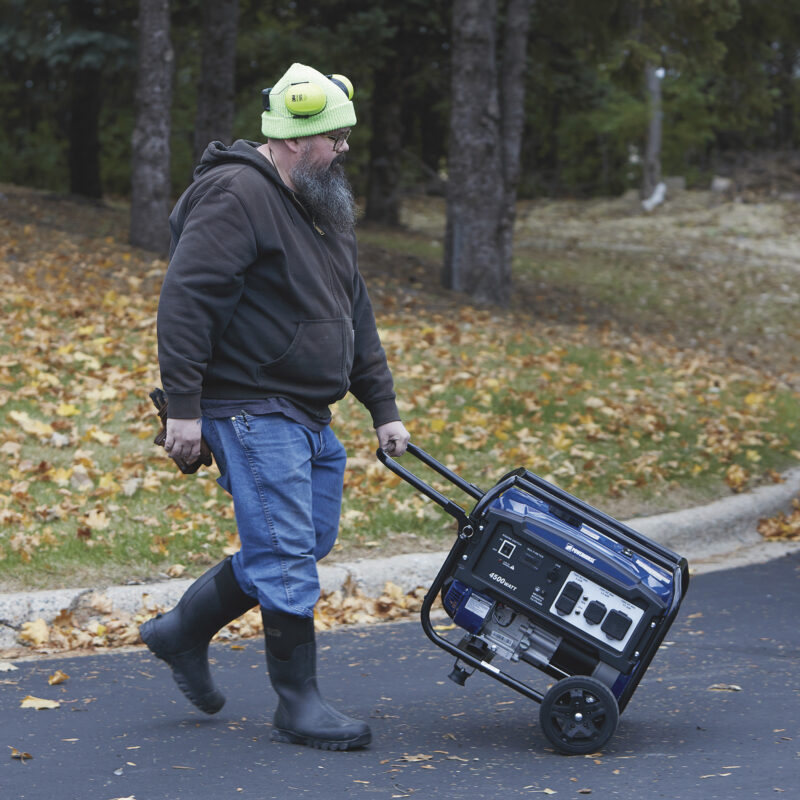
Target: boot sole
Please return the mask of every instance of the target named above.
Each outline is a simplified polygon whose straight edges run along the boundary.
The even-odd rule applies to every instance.
[[[161,652],[157,649],[155,644],[157,637],[151,621],[146,621],[139,629],[141,639],[155,657],[167,664],[170,668],[173,679],[184,696],[197,708],[207,714],[212,715],[218,713],[223,707],[226,699],[220,695],[211,702],[204,701],[202,696],[195,694],[181,672],[176,669],[167,653]]]
[[[286,730],[274,729],[271,736],[272,741],[303,745],[322,750],[337,751],[343,751],[361,748],[367,746],[371,741],[371,733],[367,732],[351,739],[345,740],[329,740],[300,735]]]

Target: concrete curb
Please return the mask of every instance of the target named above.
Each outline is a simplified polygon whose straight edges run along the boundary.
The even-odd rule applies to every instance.
[[[703,506],[671,513],[632,519],[626,523],[649,538],[685,556],[693,567],[701,571],[766,560],[800,548],[800,543],[765,543],[755,528],[759,520],[789,509],[793,498],[800,493],[800,466],[783,474],[784,483],[759,488],[748,494],[732,496]],[[96,591],[104,595],[117,612],[137,613],[144,606],[172,607],[193,580],[169,580],[155,583],[93,589],[83,588],[0,594],[0,650],[18,646],[17,635],[24,622],[41,618],[49,623],[64,609],[74,612],[85,605]],[[339,590],[348,582],[369,596],[379,596],[388,580],[395,583],[405,592],[430,584],[441,566],[448,550],[330,564],[318,567],[323,591]]]

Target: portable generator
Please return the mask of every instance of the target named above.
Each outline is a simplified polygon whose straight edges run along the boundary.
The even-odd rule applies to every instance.
[[[461,686],[477,669],[540,704],[540,727],[557,750],[569,754],[589,754],[601,748],[615,732],[618,721],[677,614],[688,585],[688,561],[522,467],[506,474],[487,493],[466,481],[412,443],[407,451],[477,501],[470,513],[378,449],[379,461],[456,518],[457,539],[425,596],[421,612],[422,629],[435,644],[457,657],[450,678]],[[444,610],[463,634],[458,642],[441,636],[431,623],[430,612],[436,597],[441,597]],[[545,692],[538,692],[517,674],[526,664],[536,668],[557,681]],[[505,672],[493,662],[500,659],[510,663]]]

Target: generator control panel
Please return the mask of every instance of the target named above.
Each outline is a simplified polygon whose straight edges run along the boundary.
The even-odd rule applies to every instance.
[[[660,599],[631,577],[631,572],[594,549],[591,538],[565,536],[562,523],[550,526],[544,518],[541,525],[523,524],[515,519],[503,519],[504,514],[495,512],[481,539],[470,548],[464,564],[457,570],[456,578],[480,591],[487,591],[505,601],[513,601],[518,608],[536,612],[533,617],[549,622],[549,630],[561,632],[568,630],[573,637],[598,647],[622,668],[622,661],[630,659],[647,622],[662,612]]]

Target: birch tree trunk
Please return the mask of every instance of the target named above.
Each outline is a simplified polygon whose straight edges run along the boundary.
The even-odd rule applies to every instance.
[[[650,198],[661,180],[661,155],[663,118],[662,105],[661,80],[657,69],[653,63],[649,62],[645,66],[646,87],[649,104],[649,121],[645,157],[643,168],[643,182],[642,191],[643,199]]]
[[[455,0],[453,10],[452,65],[452,102],[449,156],[445,253],[442,281],[449,288],[468,293],[476,302],[506,306],[510,301],[512,243],[522,130],[524,119],[524,79],[531,0],[509,0],[506,7],[502,57],[497,51],[498,7],[496,0]]]
[[[239,0],[204,0],[202,12],[201,72],[198,90],[198,101],[194,137],[195,164],[199,161],[209,142],[216,140],[231,145],[234,119],[235,61],[235,52],[238,28]]]
[[[136,101],[136,117],[132,138],[132,187],[130,237],[131,244],[161,253],[166,252],[169,239],[168,222],[170,191],[170,119],[173,67],[173,52],[170,40],[169,0],[139,0],[139,44]]]

